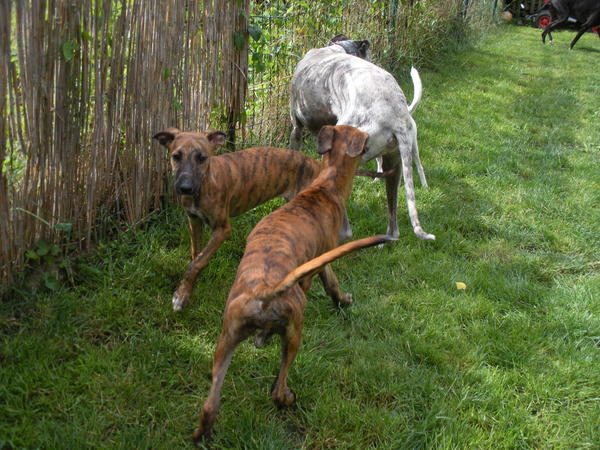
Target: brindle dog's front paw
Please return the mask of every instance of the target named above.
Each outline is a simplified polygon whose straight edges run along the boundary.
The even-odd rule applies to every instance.
[[[343,293],[340,298],[338,305],[342,307],[351,305],[353,301],[353,297],[352,294],[348,293]]]
[[[201,441],[207,443],[212,440],[212,435],[213,425],[216,414],[210,414],[203,412],[198,426],[192,434],[192,440],[194,445],[198,445]]]
[[[177,312],[181,310],[188,304],[190,296],[188,295],[183,294],[178,291],[177,290],[173,296],[172,301],[173,311]]]
[[[192,434],[192,441],[195,446],[197,446],[202,442],[209,443],[212,439],[212,434],[209,432],[205,432],[200,428],[202,427],[198,427]]]
[[[274,391],[272,395],[273,400],[278,407],[286,407],[290,406],[294,403],[296,399],[296,395],[292,390],[286,387],[278,392]]]

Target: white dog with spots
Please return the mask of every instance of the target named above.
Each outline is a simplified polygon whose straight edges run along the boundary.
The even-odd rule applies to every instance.
[[[390,73],[368,61],[369,41],[353,41],[343,36],[337,36],[328,47],[309,50],[296,67],[291,83],[291,93],[290,110],[293,127],[289,146],[298,150],[301,144],[302,128],[306,127],[313,133],[317,133],[325,125],[348,125],[353,126],[369,134],[368,149],[362,158],[362,163],[381,157],[382,165],[378,164],[379,171],[383,170],[385,174],[388,209],[388,234],[395,237],[399,235],[397,223],[397,199],[401,165],[404,181],[409,215],[414,232],[420,239],[433,240],[435,236],[424,231],[420,224],[416,208],[412,170],[412,162],[414,157],[422,186],[427,187],[424,171],[420,161],[417,140],[417,125],[410,115],[422,97],[422,85],[417,69],[411,68],[411,75],[414,86],[414,100],[409,107],[403,92],[394,78]]]

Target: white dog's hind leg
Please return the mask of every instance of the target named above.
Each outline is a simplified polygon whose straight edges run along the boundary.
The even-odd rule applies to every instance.
[[[291,119],[293,128],[290,137],[290,141],[289,145],[290,149],[297,150],[301,150],[302,136],[302,131],[303,127],[302,125],[293,113],[291,113]]]
[[[423,229],[420,224],[417,211],[414,190],[414,186],[412,174],[412,144],[409,149],[409,144],[401,141],[402,137],[397,135],[402,166],[402,170],[404,181],[408,211],[414,233],[421,239],[426,240],[435,240],[435,235],[426,233]]]
[[[385,177],[387,202],[388,208],[388,219],[387,234],[396,238],[399,236],[397,221],[398,188],[400,179],[399,164],[398,165],[397,155],[392,154],[390,155],[384,155],[382,167],[386,172],[394,169],[393,172]]]
[[[419,176],[420,180],[421,186],[427,188],[428,186],[423,167],[420,160],[419,152],[416,135],[416,125],[415,127],[415,134],[412,147],[412,152]]]
[[[383,162],[382,157],[378,156],[380,157],[376,157],[377,171],[378,173],[382,173],[384,169],[383,168]],[[373,178],[372,182],[376,182],[380,179],[378,178]]]

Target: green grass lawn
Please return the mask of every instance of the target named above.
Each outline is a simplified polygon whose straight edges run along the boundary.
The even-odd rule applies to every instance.
[[[572,52],[567,49],[572,32],[555,33],[555,46],[542,46],[538,30],[506,26],[476,46],[455,50],[421,72],[425,95],[416,112],[421,153],[430,189],[417,188],[417,204],[424,229],[438,237],[434,242],[417,241],[409,225],[403,194],[399,205],[400,240],[382,249],[366,249],[333,264],[344,289],[354,294],[354,305],[337,311],[316,279],[310,291],[302,347],[290,373],[290,385],[298,395],[296,406],[278,411],[268,394],[279,364],[279,339],[262,350],[244,342],[236,353],[224,384],[221,412],[216,422],[214,448],[600,448],[600,74],[598,70],[600,39],[586,34]],[[142,231],[130,232],[100,248],[74,286],[51,294],[22,295],[0,304],[0,448],[186,448],[209,388],[212,355],[221,324],[222,310],[251,226],[281,202],[275,201],[235,220],[233,236],[219,251],[201,277],[191,304],[181,314],[172,313],[170,299],[188,261],[188,241],[184,213],[175,207],[159,215]],[[386,231],[384,183],[358,178],[348,206],[355,238]],[[457,290],[455,282],[466,282],[467,290]]]

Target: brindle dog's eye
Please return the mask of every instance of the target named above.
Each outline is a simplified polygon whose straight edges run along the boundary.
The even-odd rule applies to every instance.
[[[200,164],[204,162],[204,161],[208,158],[200,153],[196,153],[195,156],[196,161]]]
[[[179,162],[181,159],[181,153],[179,152],[175,153],[173,153],[172,156],[171,156],[174,161]]]

